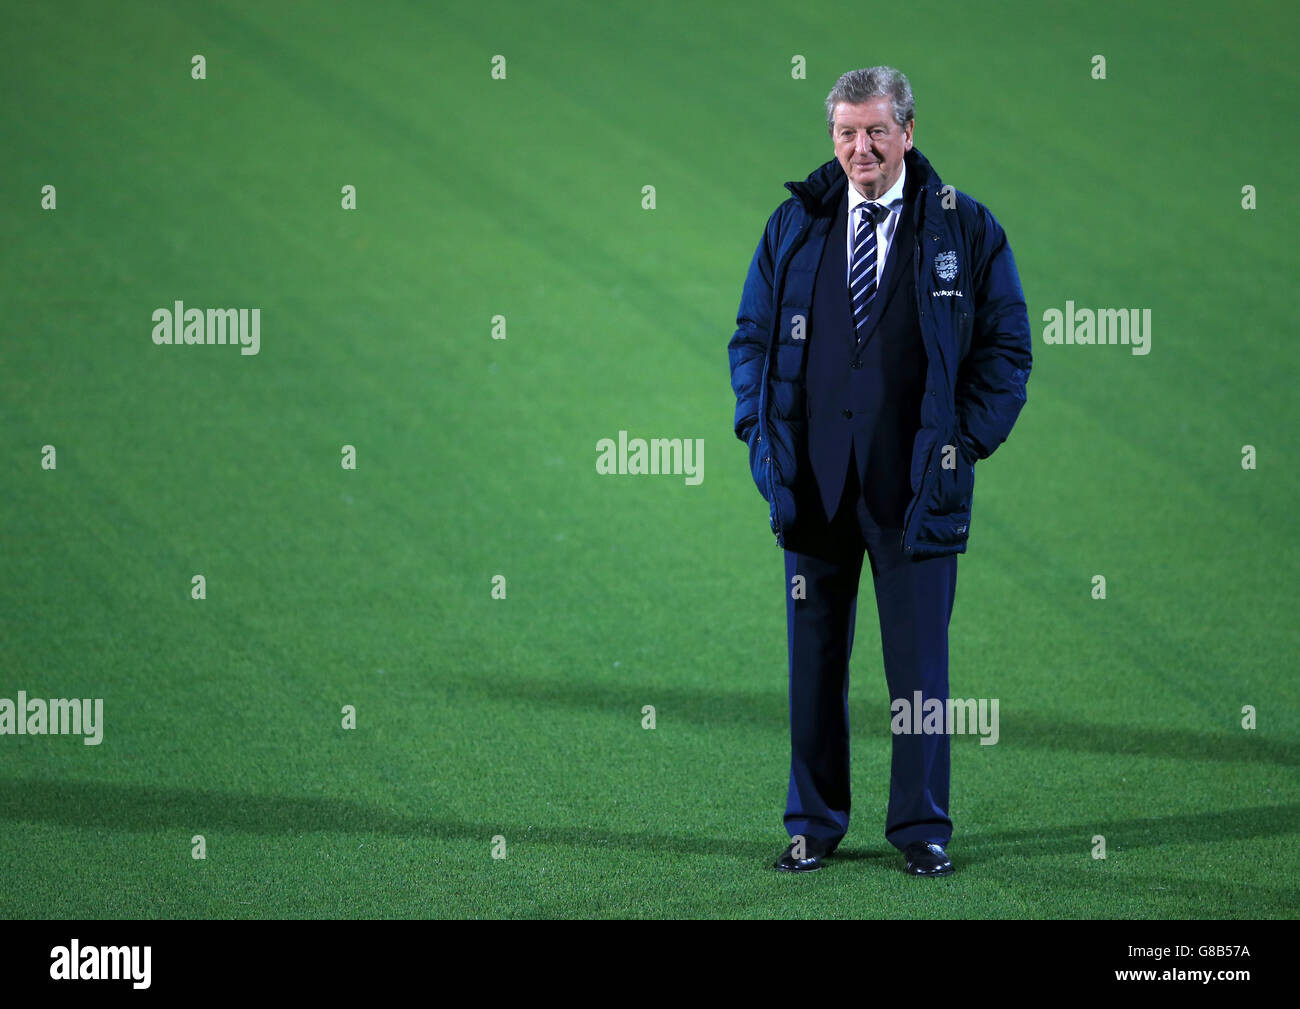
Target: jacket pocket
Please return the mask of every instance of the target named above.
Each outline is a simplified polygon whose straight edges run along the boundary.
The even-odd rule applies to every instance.
[[[940,447],[937,456],[939,471],[933,516],[952,516],[963,515],[968,522],[972,506],[975,464],[968,456],[957,440],[953,440]]]
[[[761,436],[759,423],[755,423],[750,430],[748,436],[749,458],[752,477],[760,493],[767,502],[771,504],[770,492],[771,454],[768,442]]]
[[[919,518],[919,527],[916,539],[917,557],[930,553],[944,553],[963,552],[968,538],[972,512],[974,477],[974,467],[958,449],[952,456],[956,461],[955,468],[945,468],[941,465],[945,455],[942,445],[937,448],[935,457],[937,461],[934,488],[929,497],[929,507],[924,508]]]

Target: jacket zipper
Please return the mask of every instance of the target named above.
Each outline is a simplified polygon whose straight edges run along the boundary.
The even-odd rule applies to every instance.
[[[934,453],[933,445],[926,459],[921,488],[911,503],[905,516],[903,529],[900,539],[900,548],[906,553],[908,549],[906,545],[908,533],[917,505],[925,497]],[[920,239],[917,244],[914,256],[914,293],[918,315],[918,320],[924,317],[922,309],[921,294],[920,269],[924,239]],[[914,233],[921,237],[925,232],[919,227],[919,222],[914,220]],[[930,363],[927,350],[927,381],[928,383]]]
[[[918,503],[926,497],[935,452],[938,447],[933,445],[927,457],[921,487],[905,515],[903,532],[900,541],[900,547],[906,552],[907,535]],[[914,261],[915,291],[917,302],[918,318],[922,310],[921,299],[920,267],[924,242],[918,243]],[[969,245],[963,245],[964,252],[969,262]],[[930,364],[927,350],[927,379]],[[921,229],[917,227],[917,233],[922,234]],[[945,372],[945,382],[947,377]]]
[[[767,382],[771,359],[777,344],[780,325],[780,300],[784,290],[785,274],[789,262],[798,250],[801,238],[809,225],[806,217],[796,231],[786,252],[780,261],[774,274],[774,319],[763,370],[762,383],[762,408],[759,412],[759,433],[761,438],[767,439],[766,412],[769,399]],[[776,546],[782,546],[784,526],[776,500],[774,475],[775,461],[773,456],[769,461],[767,481],[772,512],[775,519]],[[770,456],[772,442],[768,439],[768,451]]]

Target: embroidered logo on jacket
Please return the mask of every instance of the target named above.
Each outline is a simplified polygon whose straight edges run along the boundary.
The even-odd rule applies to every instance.
[[[952,281],[958,275],[958,263],[956,251],[948,251],[936,255],[934,262],[935,272],[940,279],[946,282]]]

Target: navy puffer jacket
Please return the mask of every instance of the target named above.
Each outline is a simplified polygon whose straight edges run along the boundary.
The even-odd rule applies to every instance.
[[[989,210],[963,193],[946,186],[915,147],[904,155],[909,176],[919,172],[924,186],[914,204],[915,248],[892,248],[888,254],[912,256],[921,336],[928,362],[920,428],[913,447],[910,478],[913,495],[906,512],[901,548],[915,558],[965,552],[969,532],[976,460],[987,458],[1008,436],[1026,400],[1032,341],[1025,300],[1007,237]],[[750,266],[728,352],[735,400],[734,431],[749,446],[752,477],[770,508],[770,524],[780,546],[799,521],[794,490],[799,464],[806,465],[807,411],[804,380],[807,334],[812,332],[813,285],[834,213],[847,182],[839,162],[831,159],[802,181],[784,184],[792,194],[771,216]]]

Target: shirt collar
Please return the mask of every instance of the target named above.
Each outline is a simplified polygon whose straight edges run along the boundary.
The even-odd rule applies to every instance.
[[[858,192],[850,181],[847,186],[849,199],[848,210],[851,219],[856,207],[859,203],[874,202],[885,206],[892,212],[897,213],[901,212],[907,169],[904,160],[899,177],[891,188],[884,193],[878,200],[869,201]]]

